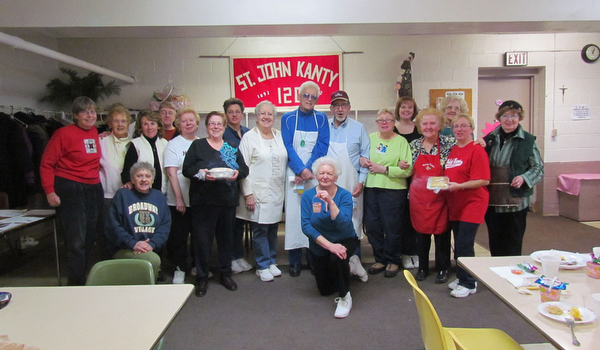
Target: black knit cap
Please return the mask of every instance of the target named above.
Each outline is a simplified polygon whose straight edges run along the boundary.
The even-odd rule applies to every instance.
[[[523,107],[517,102],[513,100],[507,100],[500,105],[498,109],[499,110],[505,107],[509,107],[510,109],[514,109],[523,111]]]

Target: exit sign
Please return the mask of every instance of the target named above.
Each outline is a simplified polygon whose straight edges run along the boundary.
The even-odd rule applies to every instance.
[[[505,55],[505,66],[527,66],[528,62],[528,53],[526,52],[506,52]]]

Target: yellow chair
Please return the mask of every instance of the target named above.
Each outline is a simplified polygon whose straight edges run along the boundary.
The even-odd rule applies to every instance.
[[[422,336],[426,350],[478,350],[482,349],[489,350],[507,350],[518,349],[523,350],[523,348],[507,334],[501,330],[489,328],[455,328],[443,327],[439,318],[432,304],[426,295],[419,287],[413,276],[408,270],[404,270],[404,276],[413,289],[416,307],[418,311]]]

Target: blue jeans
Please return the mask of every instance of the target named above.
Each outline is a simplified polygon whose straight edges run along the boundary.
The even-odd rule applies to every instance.
[[[55,192],[59,197],[62,203],[56,209],[59,231],[63,234],[67,253],[68,285],[85,285],[86,279],[85,275],[89,262],[92,249],[96,238],[97,220],[102,207],[103,191],[101,183],[95,184],[87,184],[55,176]]]
[[[450,223],[454,233],[455,247],[455,261],[460,257],[474,257],[475,255],[474,249],[475,239],[479,224],[459,221],[454,221]],[[457,266],[456,273],[459,280],[459,284],[470,289],[474,289],[476,280],[460,266]]]
[[[276,264],[277,240],[278,223],[270,224],[260,224],[252,221],[251,225],[253,236],[255,258],[257,263],[257,269],[261,270],[268,269],[271,264]]]
[[[404,226],[404,213],[407,202],[407,190],[400,190],[373,188],[366,188],[364,192],[364,222],[366,230],[366,234],[373,249],[375,261],[384,265],[391,264],[401,265],[401,252],[402,230]]]

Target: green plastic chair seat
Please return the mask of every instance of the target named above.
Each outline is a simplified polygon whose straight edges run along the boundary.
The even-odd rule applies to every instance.
[[[146,285],[155,284],[155,278],[151,263],[145,260],[131,259],[115,259],[111,260],[107,260],[96,263],[92,268],[85,284],[91,286],[110,285]]]

